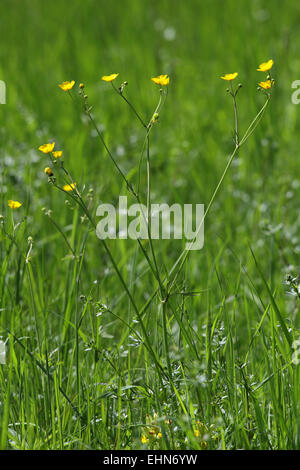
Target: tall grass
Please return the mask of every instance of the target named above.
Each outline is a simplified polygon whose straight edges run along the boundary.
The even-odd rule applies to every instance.
[[[22,19],[17,1],[3,2],[7,19],[0,33],[7,47],[0,52],[0,72],[7,85],[7,105],[1,107],[1,220],[0,335],[6,343],[6,363],[0,366],[0,440],[2,449],[299,449],[299,367],[295,358],[299,330],[297,284],[298,256],[297,181],[297,106],[290,104],[290,81],[297,78],[297,38],[292,35],[300,15],[297,5],[282,9],[280,2],[188,2],[172,2],[124,1],[116,11],[104,2],[57,2],[25,1]],[[95,234],[95,209],[100,202],[116,203],[119,194],[127,194],[133,203],[137,195],[146,202],[206,203],[205,244],[202,251],[187,254],[182,241],[99,240]],[[261,78],[256,65],[271,57],[275,60],[275,87],[270,106],[252,135],[246,131],[252,118],[264,107],[264,97],[256,92],[256,84]],[[64,169],[54,164],[55,186],[75,181],[79,190],[65,194],[48,183],[43,171],[49,160],[36,149],[40,144],[52,140],[64,151]],[[167,72],[171,78],[167,101],[149,135],[149,128],[160,94],[150,77]],[[238,95],[238,131],[231,100],[219,75],[237,70],[243,86]],[[73,101],[56,84],[73,79],[84,83],[92,113],[82,113],[82,98],[73,89]],[[117,70],[128,83],[124,93],[129,105],[100,76]],[[21,200],[22,208],[13,211],[7,207],[7,199]],[[63,28],[57,28],[54,18],[63,18]],[[140,158],[144,142],[146,154]]]

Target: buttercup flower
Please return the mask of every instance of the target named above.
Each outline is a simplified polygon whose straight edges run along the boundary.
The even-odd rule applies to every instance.
[[[259,68],[256,70],[259,71],[265,72],[271,69],[274,63],[274,62],[271,58],[270,60],[259,65]]]
[[[8,206],[13,209],[17,209],[23,204],[17,201],[9,200],[8,200]]]
[[[235,79],[238,75],[238,73],[236,72],[234,73],[228,74],[224,74],[226,75],[219,77],[222,79],[227,81],[231,81]]]
[[[71,191],[76,187],[74,183],[70,183],[72,184],[68,184],[63,186],[63,190],[68,192]]]
[[[50,167],[46,167],[44,170],[45,174],[47,174],[49,176],[53,176],[53,173]]]
[[[148,443],[148,445],[152,446],[156,446],[158,441],[163,437],[160,426],[158,424],[158,420],[159,418],[157,413],[154,413],[153,416],[146,415],[146,423],[141,436],[141,442],[144,444]],[[170,424],[169,420],[167,424]]]
[[[54,151],[53,154],[54,158],[61,158],[63,152],[61,151]]]
[[[111,82],[116,79],[119,74],[118,73],[114,73],[114,74],[102,76],[102,80],[107,82]]]
[[[51,153],[53,151],[55,144],[55,142],[51,143],[49,143],[41,145],[39,148],[39,150],[45,154]]]
[[[263,81],[258,83],[259,86],[264,89],[270,89],[273,85],[273,81],[269,80],[265,81]]]
[[[159,76],[151,78],[151,79],[154,83],[159,85],[164,86],[168,85],[170,81],[170,77],[169,79],[168,75],[159,75]]]
[[[75,84],[75,81],[73,80],[71,81],[66,81],[58,85],[63,91],[68,91],[72,89]]]

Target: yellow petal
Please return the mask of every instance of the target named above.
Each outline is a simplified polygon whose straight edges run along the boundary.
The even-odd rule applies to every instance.
[[[271,80],[266,80],[268,81],[263,81],[258,83],[259,86],[264,89],[270,89],[272,87],[273,83]]]
[[[164,86],[168,85],[170,81],[170,77],[169,79],[168,75],[159,75],[159,76],[151,78],[151,79],[154,83],[159,85]]]
[[[63,152],[61,151],[54,151],[53,154],[54,158],[61,158]]]
[[[63,91],[68,91],[72,89],[75,83],[75,81],[73,80],[71,81],[66,81],[58,85]]]
[[[45,173],[49,176],[53,176],[53,173],[50,167],[46,167],[44,170]]]

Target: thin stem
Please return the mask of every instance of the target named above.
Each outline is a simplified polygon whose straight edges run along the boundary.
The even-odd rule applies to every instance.
[[[239,144],[241,146],[250,136],[254,131],[261,120],[263,116],[267,106],[270,100],[270,96],[271,95],[267,94],[267,98],[265,103],[264,105],[259,112],[255,117],[252,122],[251,122]]]
[[[134,309],[143,332],[144,337],[145,345],[151,354],[156,364],[160,370],[164,370],[163,369],[152,347],[144,324],[140,313],[129,289],[122,275],[112,254],[109,248],[104,239],[100,239],[101,242],[105,250],[122,285]],[[86,206],[79,192],[78,193],[78,199],[73,196],[73,198],[80,206],[90,221],[93,227],[96,228],[96,224],[92,218],[89,211]],[[64,192],[60,187],[55,184],[53,185]]]
[[[235,124],[235,143],[237,147],[239,145],[238,126],[238,116],[237,107],[236,96],[239,89],[239,87],[234,93],[233,88],[232,81],[230,82],[231,88],[231,95],[233,99],[234,110]]]
[[[270,99],[270,95],[268,95],[266,101],[261,109],[253,120],[250,124],[243,137],[240,142],[236,145],[234,150],[231,155],[220,179],[215,189],[211,198],[201,221],[197,230],[196,235],[189,245],[181,254],[173,266],[169,274],[171,274],[180,261],[180,265],[168,290],[170,292],[189,254],[190,249],[197,237],[205,219],[221,187],[227,173],[238,150],[246,141],[254,131],[261,119],[268,104]]]
[[[150,188],[151,182],[151,177],[150,172],[151,174],[150,167],[150,143],[149,134],[148,132],[146,137],[147,153],[147,195],[146,199],[147,203],[147,221],[150,226],[150,218],[151,220],[150,213],[150,202],[151,196],[150,191],[151,193],[151,186]]]
[[[50,381],[54,382],[54,381],[53,377],[40,361],[35,358],[34,353],[33,355],[14,334],[8,329],[7,330],[12,336],[17,343],[23,348],[24,352],[28,354],[29,356],[36,364],[47,376]],[[78,418],[82,418],[78,410],[66,393],[61,387],[62,386],[58,385],[58,388],[61,394],[62,394],[73,410]]]
[[[148,237],[152,256],[156,271],[156,277],[159,283],[162,298],[163,296],[163,286],[160,278],[159,271],[156,258],[152,240],[151,231],[151,182],[150,159],[150,146],[149,133],[147,128],[147,137],[146,135],[147,143],[147,219],[146,221],[147,225]]]
[[[162,304],[162,309],[163,327],[164,347],[166,356],[168,373],[171,381],[172,381],[172,375],[173,377],[171,363],[169,353],[168,335],[167,330],[167,303],[163,301]]]
[[[114,165],[118,171],[125,182],[130,192],[136,197],[136,193],[133,188],[131,184],[128,180],[116,161],[108,147],[105,141],[101,132],[95,122],[89,110],[85,110],[86,114],[89,118],[93,125],[105,149],[112,161]]]
[[[59,226],[51,216],[49,212],[49,211],[45,213],[47,215],[49,219],[59,232],[62,236],[64,240],[72,254],[75,259],[76,259],[76,255],[67,238],[60,226]]]
[[[146,196],[147,214],[146,222],[151,253],[155,268],[155,276],[159,284],[160,293],[162,304],[163,334],[164,347],[166,356],[168,373],[170,381],[172,382],[172,371],[169,353],[167,329],[167,304],[163,301],[164,295],[164,288],[160,276],[155,253],[152,241],[151,230],[151,175],[150,152],[150,133],[155,121],[155,117],[158,113],[165,101],[167,93],[163,95],[163,90],[160,88],[160,98],[153,114],[147,126],[144,123],[129,101],[125,98],[121,92],[116,89],[112,82],[114,90],[121,96],[134,112],[139,120],[146,129],[146,136],[142,151],[143,154],[145,142],[146,143],[146,156],[147,160],[146,164],[147,178],[147,192]],[[151,269],[153,269],[152,264],[143,248],[143,253],[147,260]],[[162,102],[162,95],[165,98]],[[142,159],[142,154],[141,156],[140,162]]]
[[[130,101],[126,98],[121,90],[116,88],[113,82],[111,82],[113,88],[116,92],[129,106],[139,120],[143,126],[143,127],[147,129],[147,126],[139,114],[134,107]]]
[[[150,210],[151,202],[151,182],[150,159],[150,140],[149,135],[154,123],[153,116],[158,113],[158,112],[164,104],[166,99],[167,93],[163,94],[163,89],[160,89],[160,97],[158,103],[152,116],[147,125],[144,122],[133,106],[120,90],[119,91],[111,81],[113,88],[117,94],[121,96],[134,112],[137,117],[143,126],[146,130],[146,134],[145,141],[143,146],[142,153],[143,153],[145,144],[146,142],[147,164],[147,197],[146,195],[147,214],[146,219],[144,213],[142,210],[143,216],[147,226],[147,230],[151,253],[155,267],[156,272],[156,276],[155,276],[158,281],[160,288],[162,298],[163,296],[163,286],[160,278],[158,266],[152,241],[151,232],[151,208]],[[140,199],[137,193],[136,198],[139,204],[141,205]],[[146,257],[148,263],[150,258]],[[153,265],[149,264],[151,270]],[[162,96],[164,96],[164,100],[162,102]]]

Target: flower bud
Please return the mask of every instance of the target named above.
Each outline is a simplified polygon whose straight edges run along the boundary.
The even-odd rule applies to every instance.
[[[46,167],[44,170],[45,174],[46,174],[50,177],[53,176],[53,173],[50,167]]]

